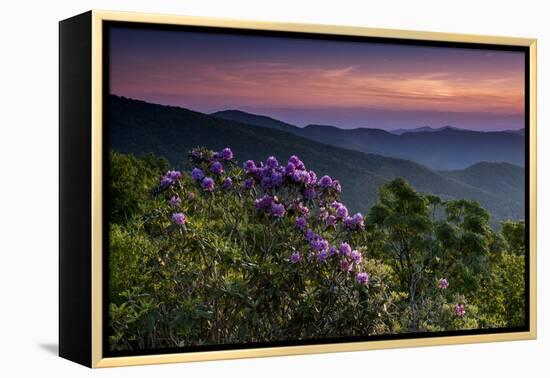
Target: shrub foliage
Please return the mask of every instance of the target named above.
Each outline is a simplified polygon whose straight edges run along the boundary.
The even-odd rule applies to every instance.
[[[242,166],[237,164],[229,147],[217,152],[195,147],[189,154],[189,164],[183,171],[169,170],[166,160],[149,155],[139,157],[111,152],[109,171],[110,208],[109,243],[109,343],[112,350],[138,350],[169,347],[311,339],[520,326],[525,323],[524,246],[525,223],[504,222],[498,233],[490,227],[490,215],[476,202],[461,200],[446,201],[429,194],[418,193],[403,178],[388,182],[380,188],[377,202],[367,214],[352,214],[340,200],[343,189],[337,180],[328,176],[319,177],[295,155],[282,165],[273,155],[262,162],[246,161]]]

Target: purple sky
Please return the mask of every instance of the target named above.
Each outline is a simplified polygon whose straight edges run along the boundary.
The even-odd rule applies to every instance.
[[[352,42],[173,31],[127,29],[111,28],[110,68],[111,72],[110,93],[161,104],[174,105],[207,113],[229,109],[237,109],[273,117],[300,126],[311,124],[329,124],[344,128],[365,127],[389,129],[429,126],[438,127],[447,125],[478,130],[518,129],[524,127],[524,54],[520,52],[397,45],[359,42]]]

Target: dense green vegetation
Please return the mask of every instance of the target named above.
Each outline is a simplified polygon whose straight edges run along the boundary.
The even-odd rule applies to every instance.
[[[180,171],[168,171],[168,162],[149,153],[140,157],[111,151],[109,158],[110,223],[109,228],[109,345],[112,350],[131,350],[180,346],[273,341],[522,326],[525,322],[524,283],[525,229],[523,221],[504,221],[498,230],[492,227],[490,214],[476,202],[462,199],[443,199],[435,195],[419,193],[403,177],[381,182],[375,199],[363,215],[350,213],[339,197],[348,188],[319,170],[319,178],[303,165],[313,166],[318,155],[292,156],[281,165],[273,158],[238,165],[228,149],[216,154],[202,147],[189,154],[189,164],[179,166]],[[181,154],[175,161],[184,161],[184,149]]]
[[[524,169],[510,164],[485,163],[472,170],[446,172],[433,170],[412,161],[353,151],[351,142],[355,138],[346,136],[348,149],[321,143],[286,131],[294,126],[278,129],[271,127],[255,127],[248,124],[213,116],[176,107],[163,106],[111,95],[109,108],[110,120],[110,143],[114,151],[139,155],[150,152],[166,158],[173,167],[181,167],[185,162],[184,153],[199,145],[218,151],[229,144],[242,162],[249,159],[257,161],[265,158],[267,153],[277,156],[280,160],[286,160],[294,153],[307,162],[310,168],[339,179],[343,187],[342,198],[352,211],[367,212],[377,201],[378,188],[397,177],[405,178],[418,192],[435,194],[445,200],[466,199],[477,201],[492,214],[491,225],[496,229],[501,221],[522,219],[524,215]],[[488,150],[483,143],[475,143],[479,150]],[[369,144],[376,147],[379,143],[375,141]],[[432,150],[432,147],[424,147],[420,150]],[[339,140],[338,132],[333,141]]]

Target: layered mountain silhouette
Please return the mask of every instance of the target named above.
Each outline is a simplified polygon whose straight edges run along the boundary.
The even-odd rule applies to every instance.
[[[291,155],[296,154],[312,169],[320,175],[328,174],[340,180],[343,187],[342,198],[353,211],[366,212],[376,201],[378,188],[387,181],[397,177],[404,177],[419,191],[432,193],[446,199],[463,198],[479,201],[493,216],[493,224],[506,219],[520,219],[524,218],[523,168],[509,164],[484,163],[465,170],[437,171],[409,160],[382,156],[338,147],[331,143],[322,143],[289,131],[293,126],[266,117],[254,118],[265,123],[260,127],[253,127],[246,119],[239,121],[201,113],[177,107],[159,105],[111,95],[108,108],[110,117],[109,130],[110,147],[117,152],[139,154],[151,152],[166,157],[173,165],[182,166],[187,159],[187,153],[191,148],[201,145],[216,150],[230,145],[239,160],[264,160],[271,154],[284,163]],[[506,182],[506,190],[501,190],[501,184]],[[379,129],[374,132],[386,133]],[[322,130],[329,129],[321,125]],[[507,174],[513,175],[506,179]]]
[[[430,127],[426,127],[410,130],[398,130],[391,132],[379,129],[366,128],[342,129],[328,125],[309,125],[303,128],[298,127],[267,117],[234,110],[227,110],[211,114],[217,117],[245,123],[252,125],[289,132],[319,142],[358,151],[411,160],[427,166],[433,169],[443,170],[462,169],[482,161],[487,162],[505,162],[524,167],[525,140],[520,131],[514,132],[505,131],[499,132],[480,132],[456,128],[449,126],[435,129]]]

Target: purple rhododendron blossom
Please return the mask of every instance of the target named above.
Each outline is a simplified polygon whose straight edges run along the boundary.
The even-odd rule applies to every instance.
[[[344,219],[348,217],[348,211],[347,207],[342,204],[336,210],[336,214],[337,218]]]
[[[204,178],[204,174],[202,170],[199,168],[194,168],[191,173],[193,179],[196,180],[201,180]]]
[[[233,154],[232,150],[228,147],[227,147],[223,149],[220,154],[221,158],[225,160],[232,160],[233,158]]]
[[[219,162],[215,162],[211,165],[210,170],[211,172],[215,174],[219,174],[223,172],[224,170],[223,165]]]
[[[340,182],[337,180],[333,180],[332,187],[337,193],[341,193],[342,190]]]
[[[266,176],[262,178],[262,186],[267,189],[272,187],[273,185],[271,177],[267,176]]]
[[[359,251],[355,250],[353,250],[350,255],[350,256],[354,263],[358,264],[361,263],[362,259],[362,255]]]
[[[305,169],[305,165],[303,163],[296,155],[292,155],[289,159],[289,161],[287,162],[294,164],[295,168],[301,170]]]
[[[369,281],[369,277],[368,273],[364,272],[359,272],[361,273],[357,273],[356,278],[357,282],[362,285],[367,285]]]
[[[191,155],[196,158],[201,159],[203,158],[203,153],[198,149],[196,148],[191,151]]]
[[[243,187],[246,189],[250,189],[254,187],[254,180],[251,178],[247,178],[243,183]]]
[[[271,215],[275,217],[281,218],[284,217],[285,213],[285,208],[283,204],[273,203],[271,206]]]
[[[329,215],[326,219],[326,223],[328,226],[332,226],[336,224],[336,217],[332,215]]]
[[[277,160],[274,156],[271,156],[267,158],[266,163],[267,167],[271,168],[275,168],[278,167],[279,164]]]
[[[255,173],[257,170],[257,168],[255,162],[251,160],[247,160],[243,165],[243,167],[247,172],[251,173]]]
[[[273,172],[271,177],[272,185],[274,186],[278,186],[282,184],[283,180],[283,176],[278,172]]]
[[[296,167],[293,163],[289,162],[286,167],[285,170],[285,175],[290,176],[292,176],[294,173],[296,169]]]
[[[347,242],[343,242],[340,247],[340,252],[345,256],[350,256],[352,251],[352,249],[350,245]]]
[[[309,174],[310,179],[309,183],[311,184],[315,184],[317,181],[317,176],[315,172],[311,170],[310,170],[308,174]]]
[[[301,230],[304,230],[305,226],[306,228],[307,223],[306,219],[303,217],[297,217],[295,221],[295,227]]]
[[[305,206],[300,202],[298,205],[298,210],[302,215],[307,216],[309,215],[309,208]]]
[[[291,178],[294,182],[298,182],[301,181],[302,173],[302,171],[298,170],[296,170],[292,173]]]
[[[182,214],[181,212],[179,213],[174,213],[172,216],[172,221],[176,224],[180,225],[184,225],[187,221],[186,217],[183,212]]]
[[[445,278],[441,278],[438,283],[438,287],[441,289],[445,289],[448,288],[449,283],[447,279]]]
[[[327,250],[329,245],[328,241],[324,239],[321,235],[315,235],[311,238],[310,242],[310,246],[312,250],[317,251]]]
[[[170,178],[173,182],[177,181],[181,179],[182,175],[180,171],[170,170],[172,171],[168,171],[165,176],[168,178]]]
[[[233,182],[231,177],[226,177],[223,182],[222,187],[227,190],[232,188]]]
[[[172,207],[176,207],[180,205],[181,204],[181,200],[177,195],[170,197],[169,203]]]
[[[333,182],[332,178],[327,175],[324,175],[319,181],[319,186],[323,188],[327,188],[331,187]]]
[[[293,252],[290,256],[290,262],[294,264],[295,264],[301,261],[302,259],[302,257],[300,253],[298,252]]]
[[[212,192],[214,189],[214,181],[213,179],[209,177],[205,177],[202,181],[201,184],[202,188],[206,191]]]
[[[328,254],[327,250],[322,250],[318,252],[316,256],[317,257],[317,261],[321,263],[326,262],[327,258],[328,258]]]
[[[346,272],[350,272],[353,270],[353,266],[352,265],[348,260],[345,259],[340,262],[340,267],[342,271]]]
[[[465,309],[465,305],[463,304],[456,304],[455,307],[455,312],[456,316],[462,317],[464,316],[466,312]]]
[[[350,229],[364,229],[364,222],[362,214],[358,213],[354,215],[355,216],[345,218],[344,221],[345,226]]]
[[[173,184],[173,180],[165,176],[162,176],[160,180],[160,187],[162,188],[166,188]]]
[[[268,195],[264,195],[262,198],[258,199],[255,200],[255,208],[258,209],[265,209],[270,208],[273,202],[273,198],[272,197]]]

